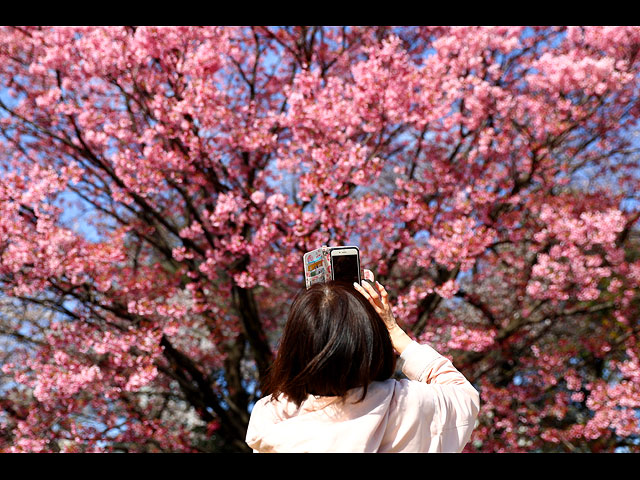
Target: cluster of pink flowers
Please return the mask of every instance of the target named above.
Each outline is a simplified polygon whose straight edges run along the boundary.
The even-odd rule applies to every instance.
[[[495,239],[495,232],[491,229],[483,226],[477,227],[473,218],[460,218],[435,227],[428,242],[434,248],[433,257],[437,262],[449,268],[453,268],[458,263],[461,270],[465,271],[472,267],[476,257],[485,250],[488,245]]]
[[[615,240],[625,226],[625,219],[620,211],[612,209],[606,212],[582,212],[578,218],[572,218],[572,212],[567,208],[559,211],[548,205],[541,206],[540,219],[546,223],[546,227],[534,235],[537,242],[556,241],[547,253],[538,254],[537,261],[532,270],[532,277],[537,279],[531,281],[527,287],[527,293],[535,298],[546,298],[556,300],[567,300],[573,293],[568,286],[572,283],[577,285],[576,297],[580,300],[596,300],[599,296],[598,281],[613,275],[610,267],[601,266],[604,260],[599,254],[584,254],[596,244],[603,246],[606,253],[616,249]]]

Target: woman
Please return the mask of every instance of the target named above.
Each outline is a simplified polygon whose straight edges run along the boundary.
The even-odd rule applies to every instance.
[[[300,292],[292,304],[276,358],[262,391],[266,396],[259,400],[252,410],[246,440],[254,452],[460,452],[470,438],[479,409],[479,394],[449,360],[427,345],[415,342],[398,326],[392,313],[385,288],[375,281],[371,270],[364,270],[365,280],[361,284],[346,285],[336,282],[317,284]],[[397,362],[394,350],[399,356],[406,378],[400,380],[392,379]]]

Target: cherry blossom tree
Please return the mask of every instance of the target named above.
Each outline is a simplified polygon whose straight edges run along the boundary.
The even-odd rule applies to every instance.
[[[481,414],[467,451],[639,451],[640,371],[638,325],[640,254],[637,226],[640,183],[636,131],[639,114],[640,27],[248,27],[1,27],[0,32],[0,283],[1,299],[0,451],[248,451],[243,441],[251,407],[260,394],[259,383],[270,366],[291,297],[302,287],[302,254],[321,245],[359,244],[363,262],[391,292],[397,319],[417,338],[446,353],[481,392]]]

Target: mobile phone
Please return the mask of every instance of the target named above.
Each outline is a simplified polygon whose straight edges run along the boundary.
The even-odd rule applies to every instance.
[[[330,249],[331,275],[332,279],[336,281],[342,281],[347,282],[351,285],[354,282],[361,284],[359,247],[355,246],[341,246],[339,247],[333,247]]]

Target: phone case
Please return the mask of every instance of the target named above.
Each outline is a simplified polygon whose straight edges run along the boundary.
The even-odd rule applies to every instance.
[[[303,261],[305,281],[305,285],[307,289],[312,285],[318,283],[325,283],[332,280],[330,252],[332,249],[347,248],[356,248],[359,256],[359,248],[354,245],[329,247],[323,244],[320,248],[308,252],[303,255]]]
[[[306,253],[303,255],[303,259],[305,280],[305,285],[307,289],[312,285],[318,283],[325,283],[331,279],[331,268],[329,256],[329,247],[324,245],[319,248]]]

